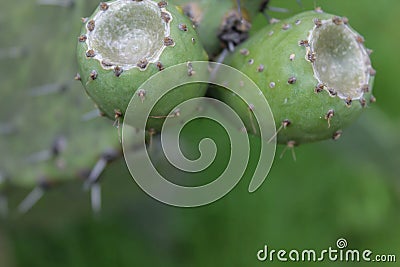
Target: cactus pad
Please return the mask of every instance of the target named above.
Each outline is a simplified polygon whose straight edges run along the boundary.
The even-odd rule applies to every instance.
[[[9,29],[2,28],[0,32],[9,36],[9,42],[2,45],[12,46],[17,39],[19,43],[29,44],[29,49],[19,57],[2,60],[1,74],[2,86],[0,101],[2,112],[0,116],[0,149],[2,153],[0,161],[0,188],[18,187],[31,188],[38,186],[42,187],[86,177],[86,175],[105,152],[114,151],[118,152],[120,148],[117,131],[108,121],[100,117],[92,102],[82,94],[80,83],[74,81],[73,77],[76,73],[74,37],[79,29],[79,20],[86,6],[85,1],[76,1],[74,8],[55,6],[39,6],[34,2],[26,2],[11,6],[8,13]],[[31,27],[18,27],[22,22],[24,26],[28,20],[35,30],[33,34]]]

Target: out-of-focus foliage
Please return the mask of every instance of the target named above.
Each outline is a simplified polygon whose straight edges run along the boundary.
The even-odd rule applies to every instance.
[[[378,102],[367,110],[356,124],[346,131],[340,140],[302,146],[296,149],[297,161],[293,161],[289,151],[279,160],[283,148],[278,148],[276,160],[266,181],[260,189],[251,195],[247,191],[250,175],[246,176],[230,194],[213,204],[201,208],[187,209],[169,207],[152,199],[142,192],[132,180],[122,161],[116,162],[102,175],[103,209],[99,217],[93,217],[90,210],[89,195],[81,190],[82,183],[74,182],[49,190],[41,201],[28,213],[22,216],[11,213],[9,218],[0,223],[0,266],[203,266],[264,266],[256,260],[256,252],[266,244],[273,249],[313,249],[320,250],[335,246],[336,240],[341,237],[346,238],[351,249],[371,249],[375,253],[400,255],[400,212],[400,166],[400,110],[398,106],[400,92],[397,88],[397,73],[400,68],[400,55],[397,50],[400,37],[397,25],[400,2],[394,0],[316,1],[302,0],[304,10],[314,8],[314,2],[328,12],[348,17],[353,27],[365,36],[367,46],[373,49],[372,62],[378,72],[373,90]],[[68,55],[75,49],[75,35],[71,29],[79,30],[80,24],[75,18],[89,14],[96,4],[93,0],[83,9],[70,9],[61,7],[39,6],[32,1],[9,1],[0,13],[2,37],[0,42],[2,49],[20,45],[49,64],[52,56],[59,57],[63,51],[44,49],[53,37],[71,43]],[[62,71],[55,72],[51,64],[52,78],[47,75],[42,65],[25,65],[23,58],[1,58],[1,118],[21,105],[24,109],[31,102],[13,103],[2,100],[14,87],[17,95],[23,89],[53,82],[66,82],[73,76],[74,61],[69,58]],[[43,36],[38,35],[44,27],[53,27],[50,18],[66,20],[58,26],[67,30],[67,34],[49,32]],[[197,141],[206,127],[198,121],[183,135]],[[290,8],[292,13],[302,10],[294,0],[272,0],[270,5]],[[15,207],[29,190],[15,190],[10,199],[10,207]],[[226,160],[223,154],[203,179],[218,173]],[[21,140],[27,148],[35,151],[35,136],[28,140]],[[353,266],[353,263],[339,262],[335,263],[325,262],[317,265]],[[397,266],[392,264],[361,263],[356,266]],[[218,140],[223,140],[218,130],[207,132]],[[42,46],[32,45],[40,39],[48,39]],[[271,17],[285,17],[289,15],[270,12]],[[14,75],[21,70],[32,79]],[[287,266],[291,264],[275,262],[273,266]],[[257,139],[251,139],[253,146],[257,148]],[[66,12],[75,13],[70,20]],[[83,90],[75,85],[73,90],[81,90],[84,99]],[[189,150],[196,152],[196,143]],[[1,160],[8,152],[2,150]],[[61,126],[67,122],[61,120],[57,123]]]
[[[0,189],[7,178],[11,184],[31,187],[39,183],[49,183],[69,180],[90,169],[104,150],[111,148],[117,149],[119,145],[116,130],[99,117],[98,112],[91,101],[84,94],[80,83],[73,80],[76,72],[75,47],[80,24],[81,14],[92,7],[79,0],[71,7],[50,6],[36,3],[31,1],[6,2],[7,8],[0,12],[1,27],[0,56],[1,67],[0,76],[1,83],[0,114],[0,174],[5,178],[0,180]]]

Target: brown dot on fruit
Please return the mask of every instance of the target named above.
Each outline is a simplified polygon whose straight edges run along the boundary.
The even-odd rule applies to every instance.
[[[328,91],[331,96],[337,96],[337,92],[332,88],[329,88]]]
[[[316,18],[315,17],[314,22],[315,26],[317,27],[321,27],[322,25],[322,21],[320,19]]]
[[[142,69],[145,69],[146,68],[148,64],[148,60],[144,58],[145,59],[140,59],[137,64],[138,67]]]
[[[101,64],[106,67],[110,67],[114,65],[112,63],[107,61],[108,60],[102,60]]]
[[[90,57],[95,57],[96,54],[94,50],[92,49],[88,50],[86,53],[86,57],[92,58]]]
[[[142,103],[144,102],[146,94],[146,91],[143,89],[139,89],[137,92],[137,94],[140,98]]]
[[[333,134],[332,139],[336,141],[337,140],[341,137],[343,132],[341,131],[343,130],[339,130],[337,131]]]
[[[121,67],[117,66],[115,66],[114,69],[114,73],[116,77],[118,77],[123,73],[123,69]]]
[[[299,46],[301,46],[308,47],[309,45],[309,41],[307,40],[301,40],[298,42]]]
[[[157,65],[158,70],[161,71],[165,69],[164,65],[160,62],[157,62],[156,67]]]
[[[281,122],[283,123],[281,123],[283,128],[285,128],[291,125],[291,121],[288,119],[286,119]]]
[[[161,17],[164,22],[167,23],[171,20],[171,15],[170,17],[169,13],[165,12],[161,12]]]
[[[167,46],[173,46],[174,44],[174,40],[170,37],[164,37],[164,45]]]
[[[159,2],[158,3],[158,7],[160,8],[164,8],[168,5],[167,1],[161,1]]]
[[[319,83],[315,88],[315,90],[314,88],[315,93],[319,93],[323,91],[325,87],[325,85],[321,83]]]
[[[343,24],[343,20],[339,17],[338,16],[334,16],[332,19],[332,21],[334,24],[339,25]]]
[[[98,75],[96,70],[92,70],[89,77],[90,77],[91,80],[93,80],[97,79]]]
[[[95,28],[95,21],[94,20],[90,20],[87,24],[87,28],[89,31],[93,31]]]
[[[351,106],[353,101],[351,97],[347,97],[345,100],[346,106],[349,107]]]
[[[82,35],[78,37],[78,41],[81,42],[85,42],[87,40],[87,36],[86,35]]]
[[[244,48],[240,50],[240,54],[245,55],[243,56],[247,56],[251,53],[250,52],[248,49]]]
[[[192,62],[187,62],[187,70],[188,76],[193,76],[195,73],[194,69],[193,71],[193,66]]]
[[[356,37],[356,41],[361,44],[363,44],[365,41],[363,37],[359,35]]]
[[[186,31],[184,32],[188,31],[187,25],[185,24],[179,24],[178,27],[181,31]]]
[[[366,99],[364,98],[360,98],[360,101],[359,99],[361,107],[365,108],[366,106]]]
[[[288,84],[295,84],[297,82],[297,78],[295,77],[290,77],[288,80]]]
[[[282,25],[282,30],[287,30],[291,28],[291,25],[287,23],[286,23]]]
[[[368,84],[366,84],[361,87],[362,92],[367,93],[370,91],[370,88]]]
[[[330,122],[332,118],[333,118],[335,114],[334,109],[333,111],[332,109],[328,111],[325,116],[325,120],[329,121],[328,122],[328,128],[332,127],[331,126],[331,123]]]
[[[311,51],[310,50],[307,54],[307,58],[310,62],[314,63],[316,60],[316,53]]]
[[[99,4],[101,10],[104,11],[108,10],[109,7],[107,3],[103,2],[101,2],[100,5]]]

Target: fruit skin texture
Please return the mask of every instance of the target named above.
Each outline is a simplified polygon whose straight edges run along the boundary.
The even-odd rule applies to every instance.
[[[128,5],[132,5],[133,10],[137,5],[156,5],[163,14],[167,14],[167,19],[161,17],[160,12],[157,16],[145,14],[146,18],[139,14],[126,20],[143,20],[140,25],[147,25],[154,21],[162,27],[169,25],[169,33],[166,37],[170,37],[172,41],[161,38],[159,45],[164,47],[159,58],[152,59],[144,57],[148,62],[139,68],[140,62],[129,62],[130,66],[126,67],[114,63],[110,66],[102,64],[96,57],[91,57],[89,49],[93,49],[97,56],[98,50],[88,47],[88,42],[92,33],[96,31],[97,23],[95,17],[98,12],[110,13],[110,8],[106,9],[103,3],[98,6],[92,16],[86,19],[83,24],[80,37],[88,38],[84,41],[78,40],[77,53],[78,65],[82,83],[87,93],[104,115],[112,119],[122,117],[132,96],[138,91],[140,85],[153,75],[165,68],[181,63],[193,61],[206,61],[208,58],[189,19],[182,13],[181,9],[167,3],[163,5],[151,0],[131,1],[118,0],[105,3],[109,5],[116,2],[124,2]],[[158,103],[151,114],[155,116],[166,116],[174,106],[187,99],[204,95],[206,91],[206,85],[191,84],[180,87],[167,95]],[[162,123],[160,119],[150,119],[147,127],[159,129]],[[146,88],[141,96],[144,101],[151,99],[151,90],[157,90],[157,88]],[[96,22],[93,32],[89,31],[91,21]],[[119,25],[124,25],[127,21],[120,21]],[[124,41],[130,41],[122,36]],[[117,75],[116,66],[120,73]],[[137,57],[138,55],[134,53],[132,55]]]
[[[358,95],[353,92],[346,97],[346,92],[341,89],[330,87],[322,81],[317,80],[313,68],[324,55],[318,51],[312,51],[312,39],[309,46],[299,41],[310,39],[312,31],[320,21],[332,23],[332,18],[338,18],[339,24],[334,26],[349,29],[346,18],[342,19],[329,14],[309,11],[297,15],[275,24],[267,26],[236,49],[235,53],[229,56],[226,63],[238,69],[250,77],[260,88],[267,99],[273,112],[278,130],[277,143],[295,145],[332,138],[336,140],[341,135],[342,129],[351,124],[374,98],[371,94],[374,73],[367,52],[362,43],[362,38],[356,32],[353,37],[358,40],[356,47],[363,56],[364,65],[361,69],[365,70],[365,84],[359,84]],[[213,95],[237,108],[246,124],[250,130],[249,110],[238,97],[231,94],[221,88],[213,89]],[[328,74],[333,75],[332,83],[336,85],[343,77],[343,72],[338,74],[334,73],[335,69],[326,64],[323,68],[328,68]],[[335,67],[345,68],[344,73],[351,72],[354,66],[345,65],[350,61],[342,58],[344,63],[338,62]],[[328,41],[336,44],[335,38],[341,42],[340,36],[326,37]],[[326,41],[321,39],[320,44]],[[329,47],[328,43],[323,47]],[[351,51],[347,55],[351,57]]]
[[[232,43],[237,44],[247,38],[251,26],[251,22],[258,13],[263,0],[241,1],[242,23],[240,23],[240,17],[236,0],[225,0],[221,1],[209,0],[174,0],[175,3],[181,6],[184,11],[193,21],[200,38],[210,58],[216,57],[226,45],[226,39],[232,38]]]

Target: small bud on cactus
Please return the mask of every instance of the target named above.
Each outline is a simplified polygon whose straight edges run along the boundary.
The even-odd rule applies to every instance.
[[[240,46],[231,56],[227,58],[227,63],[248,75],[262,90],[270,105],[278,126],[289,120],[291,123],[285,127],[281,127],[277,136],[279,143],[286,144],[293,141],[297,144],[321,140],[330,138],[337,139],[344,128],[355,120],[367,104],[366,99],[371,99],[373,76],[374,72],[367,50],[364,46],[362,37],[348,25],[348,20],[328,14],[312,11],[302,13],[273,25],[267,26]],[[242,105],[239,99],[225,90],[217,89],[218,97],[232,105]],[[248,113],[242,116],[249,126]],[[264,70],[260,72],[258,66],[262,65]],[[248,64],[250,58],[255,64]],[[244,54],[240,51],[250,51]]]
[[[138,90],[140,85],[157,72],[174,65],[185,62],[207,60],[207,56],[200,43],[191,41],[198,38],[194,29],[188,26],[182,31],[182,25],[191,25],[190,20],[178,9],[165,1],[158,2],[150,0],[137,1],[118,0],[100,4],[91,17],[85,21],[78,42],[77,54],[81,81],[85,88],[87,93],[107,117],[115,119],[115,110],[125,111],[131,98]],[[206,85],[191,84],[180,87],[169,94],[155,106],[152,115],[159,117],[167,116],[173,107],[187,99],[205,95]],[[149,127],[159,129],[163,120],[149,120]],[[143,101],[152,97],[151,91],[158,88],[145,88],[146,94],[141,97]]]

